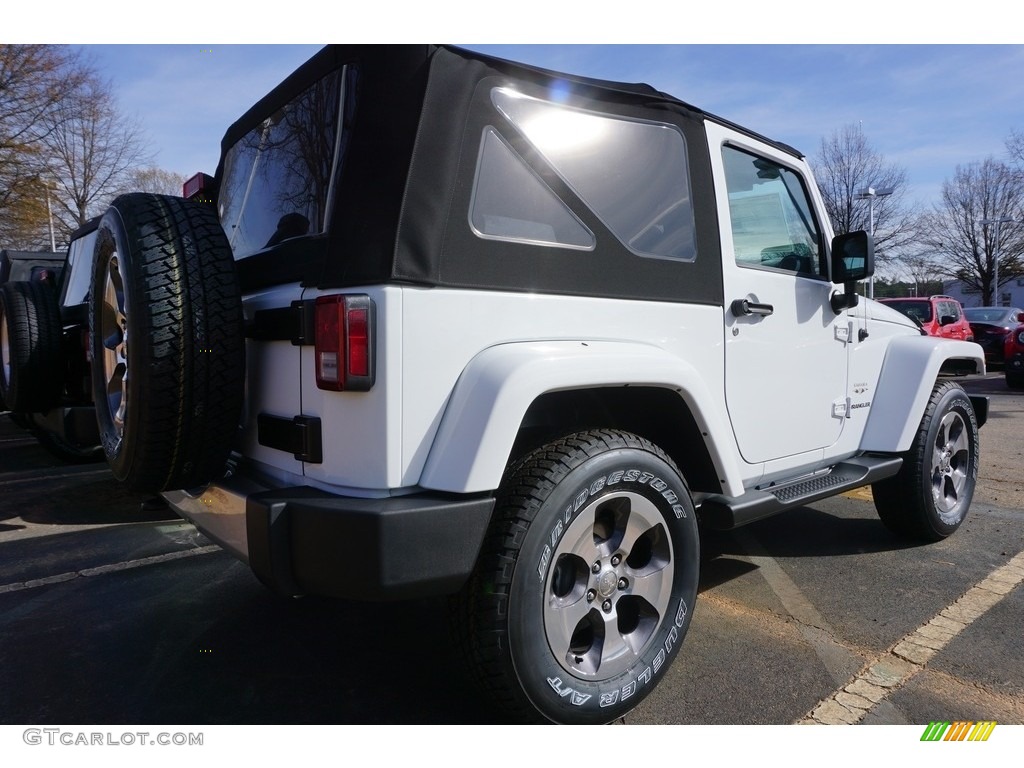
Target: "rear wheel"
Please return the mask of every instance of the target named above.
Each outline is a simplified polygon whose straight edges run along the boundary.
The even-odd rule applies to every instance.
[[[1024,389],[1024,374],[1007,372],[1005,374],[1005,378],[1008,388],[1017,389]]]
[[[979,438],[976,418],[970,400],[960,385],[952,382],[941,382],[935,386],[911,448],[904,457],[903,465],[898,475],[871,486],[876,509],[883,523],[892,531],[907,538],[930,541],[938,541],[952,534],[965,520],[973,496],[979,465]]]
[[[136,490],[150,492],[196,486],[221,476],[240,420],[244,370],[244,339],[240,296],[231,250],[212,206],[167,196],[132,194],[118,197],[99,223],[90,296],[90,333],[93,393],[101,442],[114,476]]]
[[[0,289],[0,397],[7,408],[14,412],[26,413],[46,411],[60,403],[63,384],[63,359],[61,345],[62,328],[56,295],[51,287],[39,281],[7,282]]]
[[[601,723],[620,718],[651,692],[677,654],[692,616],[698,580],[699,550],[696,519],[687,486],[667,456],[649,442],[628,433],[593,430],[557,440],[533,452],[510,471],[500,490],[494,520],[474,575],[456,604],[457,628],[476,676],[516,719],[565,723]]]

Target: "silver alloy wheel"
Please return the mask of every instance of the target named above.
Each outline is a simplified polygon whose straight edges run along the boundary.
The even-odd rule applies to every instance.
[[[958,508],[967,486],[971,458],[969,437],[967,426],[962,415],[956,411],[950,411],[941,419],[933,446],[931,466],[932,492],[936,510],[946,524],[954,521],[963,513]]]
[[[105,271],[104,287],[100,317],[100,337],[102,341],[102,364],[109,412],[117,438],[123,437],[125,416],[127,407],[128,367],[127,349],[128,335],[125,307],[125,293],[116,249],[109,257]]]
[[[601,497],[582,510],[559,541],[545,584],[543,619],[547,641],[555,658],[568,673],[587,679],[607,679],[628,669],[638,658],[668,614],[674,572],[672,544],[658,508],[649,499],[635,493],[622,492]]]

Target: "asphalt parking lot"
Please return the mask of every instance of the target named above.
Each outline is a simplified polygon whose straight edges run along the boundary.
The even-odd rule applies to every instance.
[[[0,723],[51,724],[139,723],[254,724],[493,723],[501,720],[466,677],[447,632],[445,600],[377,605],[310,598],[284,600],[269,593],[248,570],[161,506],[118,487],[102,465],[62,466],[5,417],[0,429]],[[681,654],[656,691],[625,719],[628,724],[788,724],[806,722],[925,725],[934,720],[994,720],[1001,724],[1024,724],[1024,654],[1020,654],[1024,593],[1024,516],[1021,463],[1024,458],[1024,394],[1007,390],[1000,377],[991,375],[966,384],[992,396],[991,422],[982,430],[983,470],[969,519],[951,539],[930,546],[907,546],[885,531],[865,491],[823,501],[705,541],[700,596]]]

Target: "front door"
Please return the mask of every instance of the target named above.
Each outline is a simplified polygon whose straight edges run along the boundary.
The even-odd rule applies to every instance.
[[[828,277],[826,240],[810,197],[811,185],[791,156],[774,148],[711,126],[709,133],[717,189],[727,191],[727,200],[719,193],[724,269],[725,306],[724,329],[727,407],[738,447],[746,463],[756,464],[824,449],[838,440],[846,417],[847,362],[850,328],[845,315],[835,315],[829,301],[834,288]]]

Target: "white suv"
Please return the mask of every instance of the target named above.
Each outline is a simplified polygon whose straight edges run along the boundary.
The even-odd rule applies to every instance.
[[[943,373],[984,372],[983,352],[974,344],[926,337],[904,316],[856,296],[855,283],[873,273],[872,243],[863,231],[833,238],[823,203],[800,153],[650,88],[567,76],[446,46],[326,47],[227,129],[217,174],[192,183],[202,202],[140,194],[119,198],[100,222],[92,276],[91,315],[94,394],[104,449],[116,475],[135,488],[162,491],[169,503],[278,591],[380,600],[452,593],[457,628],[478,676],[514,717],[572,723],[619,719],[656,685],[677,653],[692,617],[698,582],[700,525],[726,529],[862,485],[872,485],[880,519],[897,534],[935,541],[957,530],[972,500],[987,400],[969,397]]]

